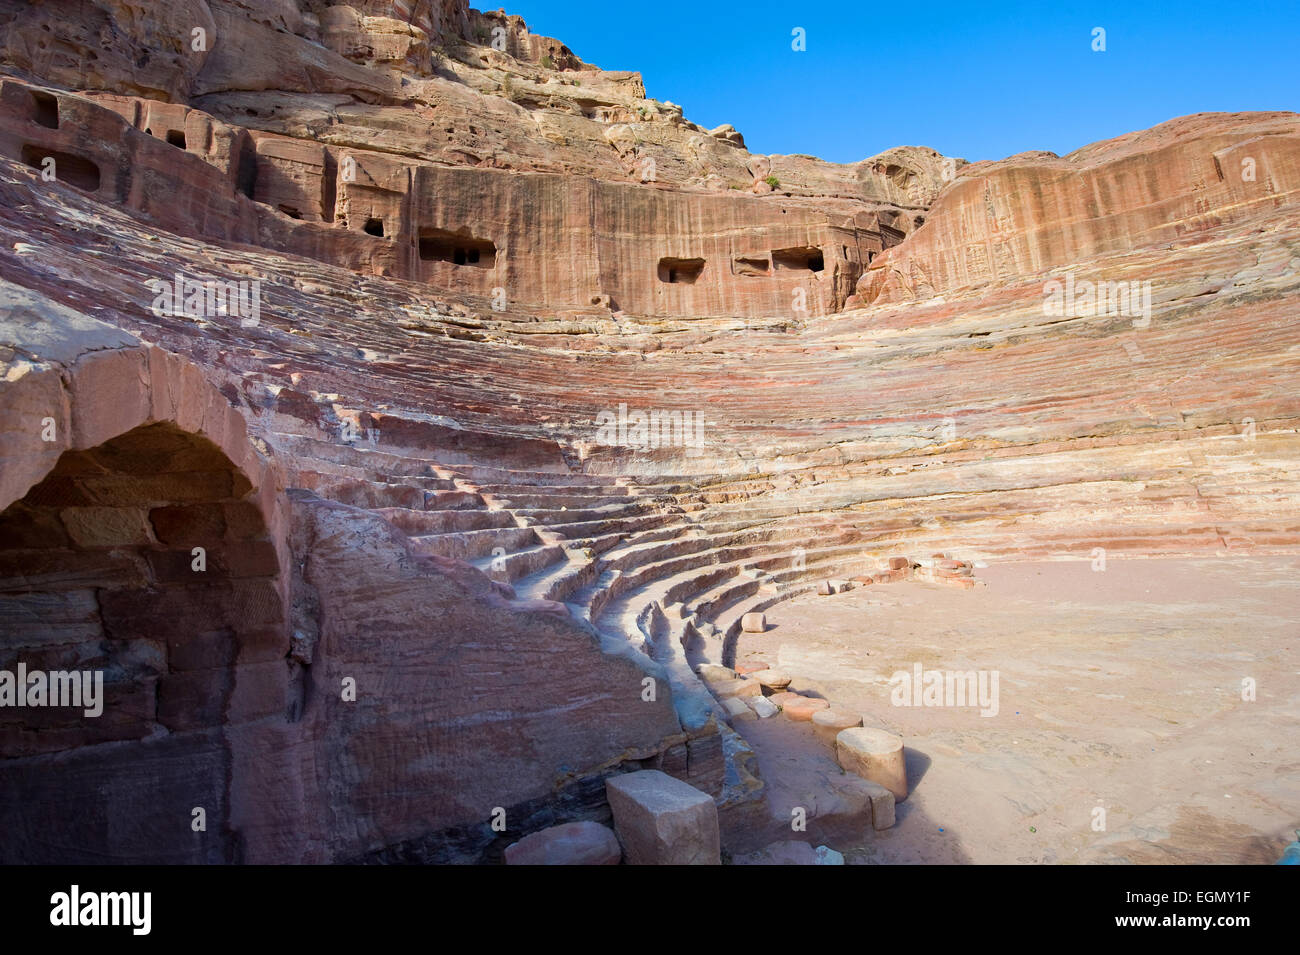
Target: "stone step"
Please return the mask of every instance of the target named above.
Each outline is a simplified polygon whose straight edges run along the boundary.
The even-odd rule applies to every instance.
[[[557,509],[513,508],[512,512],[518,517],[532,523],[548,526],[578,522],[594,521],[622,516],[634,516],[644,512],[647,505],[633,501],[625,504],[615,504],[597,508],[577,509]]]
[[[563,602],[568,600],[574,592],[596,580],[599,569],[597,563],[580,552],[568,551],[564,560],[527,577],[522,578],[514,584],[516,595],[522,599],[543,599]]]
[[[582,587],[571,595],[568,602],[575,615],[582,619],[594,624],[609,597],[615,581],[621,576],[621,572],[614,570],[600,569],[595,581]]]
[[[452,480],[439,477],[426,471],[413,473],[389,473],[367,467],[314,461],[311,467],[298,467],[293,470],[290,477],[290,483],[295,486],[314,491],[318,487],[341,481],[363,481],[381,484],[415,487],[427,490],[451,490],[456,488]]]
[[[427,510],[487,509],[488,505],[478,493],[472,491],[462,490],[449,490],[424,492],[424,505]]]
[[[504,554],[489,554],[471,561],[475,566],[492,579],[511,584],[567,558],[563,547],[555,544],[540,544],[533,547]]]
[[[670,559],[706,550],[714,546],[713,539],[692,533],[690,536],[674,536],[667,539],[638,539],[610,549],[602,558],[603,565],[628,572]]]
[[[589,475],[578,472],[562,471],[520,471],[481,465],[458,465],[453,468],[457,476],[480,484],[543,487],[560,486],[611,487],[625,485],[625,479],[607,475]]]
[[[474,562],[487,557],[489,563],[493,556],[505,557],[512,552],[519,552],[536,546],[539,541],[534,529],[511,526],[496,528],[414,536],[410,538],[413,552],[423,556],[439,555]],[[500,554],[492,554],[499,547]]]
[[[599,520],[552,524],[548,525],[550,529],[573,541],[588,540],[609,536],[630,536],[641,531],[661,526],[672,518],[672,514],[650,513],[616,517]]]
[[[610,506],[629,505],[634,499],[626,495],[561,493],[521,493],[515,490],[508,494],[492,491],[487,487],[481,486],[477,489],[485,495],[489,495],[501,505],[515,510],[530,509],[555,510],[566,508],[573,510],[588,510]]]
[[[597,555],[606,554],[618,548],[637,543],[669,540],[679,536],[683,529],[683,525],[674,525],[667,527],[654,528],[630,533],[609,533],[597,537],[572,539],[575,545],[590,550]]]
[[[622,485],[609,486],[576,484],[558,485],[538,485],[479,483],[476,485],[480,491],[513,500],[517,498],[538,498],[544,501],[553,500],[558,504],[565,504],[564,498],[569,497],[581,500],[603,499],[607,502],[636,496],[632,488]]]
[[[271,431],[265,438],[272,448],[282,451],[287,460],[311,461],[317,466],[324,462],[358,467],[379,474],[409,474],[436,473],[430,469],[435,459],[421,455],[400,454],[369,447],[363,442],[348,444],[335,440],[326,440],[319,437]]]
[[[455,510],[419,510],[403,508],[379,508],[375,511],[409,536],[424,536],[501,528],[517,528],[515,518],[507,511],[492,511],[479,509]]]
[[[308,474],[308,480],[301,486],[322,497],[355,507],[374,509],[393,507],[409,509],[422,509],[425,505],[427,494],[446,494],[454,492],[439,491],[427,492],[421,488],[347,479],[328,478],[314,483]]]

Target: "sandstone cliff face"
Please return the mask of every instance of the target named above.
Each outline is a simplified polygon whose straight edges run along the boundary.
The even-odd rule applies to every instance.
[[[638,75],[599,70],[510,16],[473,12],[463,3],[175,3],[165,12],[104,2],[0,5],[0,273],[5,335],[0,342],[1,659],[102,667],[112,674],[112,721],[0,724],[7,860],[72,861],[42,841],[54,818],[85,817],[77,837],[109,859],[182,861],[464,860],[500,855],[490,814],[504,808],[512,838],[559,820],[609,818],[602,779],[617,770],[661,767],[730,803],[749,792],[742,751],[691,667],[730,661],[741,619],[828,579],[873,573],[889,555],[1086,559],[1097,546],[1121,555],[1294,552],[1300,542],[1296,312],[1300,278],[1295,114],[1197,115],[1074,152],[967,165],[914,146],[848,166],[747,152],[734,129],[704,130],[646,93]],[[158,308],[155,286],[176,279],[259,283],[260,313]],[[1132,283],[1141,311],[1048,308],[1050,282]],[[193,579],[191,547],[206,546],[211,574]],[[198,805],[214,820],[207,839],[188,828]],[[205,28],[206,51],[179,41]]]
[[[927,221],[903,251],[880,258],[860,281],[863,300],[908,301],[949,293],[958,288],[1003,283],[1137,247],[1204,240],[1218,228],[1294,205],[1300,184],[1300,151],[1294,113],[1249,113],[1182,117],[1149,130],[1089,146],[1062,158],[1036,154],[967,166],[931,207]]]
[[[162,216],[167,227],[191,235],[256,243],[364,270],[534,305],[571,308],[599,301],[615,311],[662,316],[688,314],[799,318],[839,310],[871,258],[909,232],[942,182],[944,159],[932,150],[903,149],[844,168],[806,157],[752,156],[735,130],[703,130],[670,104],[647,99],[638,74],[602,71],[580,61],[558,41],[532,35],[518,17],[472,12],[463,4],[297,5],[285,2],[270,9],[216,1],[173,10],[169,19],[148,18],[131,8],[89,5],[68,22],[45,6],[17,6],[0,14],[0,49],[13,72],[90,94],[126,121],[87,116],[85,100],[62,102],[69,125],[44,132],[11,125],[6,155],[31,163],[57,151],[92,180],[141,209],[164,189],[139,183],[135,150],[160,156],[130,130],[141,131],[216,166],[230,185],[200,171],[191,190],[202,202],[238,207],[238,193],[258,202],[241,235],[205,214]],[[94,71],[97,37],[88,22],[120,39],[113,59]],[[15,87],[13,111],[32,114]],[[68,129],[95,129],[89,138]]]

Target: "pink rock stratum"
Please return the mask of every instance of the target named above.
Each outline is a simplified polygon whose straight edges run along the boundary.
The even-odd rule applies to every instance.
[[[1272,861],[1300,814],[1294,652],[1300,529],[1300,118],[1289,112],[1197,113],[1076,150],[973,163],[910,145],[849,165],[751,153],[730,124],[707,129],[647,94],[639,73],[599,69],[511,15],[470,10],[465,1],[246,4],[238,1],[0,3],[0,863],[526,862],[909,861],[1041,862]],[[903,739],[906,793],[840,769],[834,738],[858,723]]]

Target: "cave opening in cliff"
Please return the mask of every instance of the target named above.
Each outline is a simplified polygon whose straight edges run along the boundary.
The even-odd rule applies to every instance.
[[[34,108],[33,121],[41,126],[52,129],[59,129],[59,110],[57,98],[51,94],[34,90],[31,93]]]
[[[820,248],[814,247],[795,247],[772,251],[772,260],[774,269],[778,271],[790,271],[794,270],[820,272],[824,270],[824,257]]]
[[[45,149],[31,144],[22,146],[21,155],[22,161],[27,165],[43,172],[48,168],[53,169],[55,180],[66,183],[88,192],[97,192],[100,187],[100,169],[95,163],[82,157],[67,153]],[[53,166],[48,165],[47,160],[53,160]]]
[[[239,193],[251,199],[254,197],[258,172],[256,151],[249,139],[245,136],[239,150],[236,178],[236,188]]]
[[[443,230],[431,230],[427,229],[420,232],[418,240],[419,258],[424,261],[435,261],[448,262],[458,266],[470,265],[480,268],[491,268],[495,265],[496,249],[494,243],[489,240],[473,238]]]
[[[367,219],[362,230],[367,234],[378,237],[383,237],[385,234],[383,220],[380,218],[372,217]]]
[[[660,281],[669,284],[694,284],[703,272],[706,262],[704,258],[686,258],[664,257],[658,262],[658,276]]]
[[[157,857],[156,836],[145,817],[139,826],[105,829],[90,818],[78,825],[79,810],[125,795],[140,778],[148,778],[169,812],[188,814],[191,806],[206,805],[211,835],[207,861],[235,861],[224,825],[229,755],[214,733],[224,726],[287,713],[291,684],[278,552],[248,479],[217,444],[168,422],[141,425],[88,450],[66,450],[44,478],[0,513],[0,671],[19,672],[82,695],[79,705],[9,710],[0,739],[0,762],[19,767],[28,758],[64,754],[44,771],[40,814],[77,835],[73,842],[100,858]],[[187,757],[175,760],[156,749],[157,739],[189,738]],[[112,742],[111,778],[106,782],[97,751]],[[11,859],[25,847],[15,842],[3,856]]]
[[[169,144],[180,149],[185,150],[187,147],[186,137],[184,132],[180,130],[169,130],[166,134],[165,140]]]

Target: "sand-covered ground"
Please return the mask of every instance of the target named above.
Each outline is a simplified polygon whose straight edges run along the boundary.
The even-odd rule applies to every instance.
[[[970,592],[919,582],[866,586],[836,596],[805,596],[772,608],[766,634],[742,636],[736,661],[768,660],[796,678],[795,687],[863,713],[867,724],[888,728],[906,741],[911,796],[898,807],[897,826],[841,848],[852,862],[1097,863],[1272,863],[1300,825],[1300,557],[1128,560],[1111,558],[1102,572],[1087,562],[996,563],[976,571],[980,586]],[[808,724],[792,723],[782,716],[737,726],[756,748],[775,818],[789,811],[783,804],[814,798],[828,770],[829,747],[815,739]],[[924,670],[983,671],[998,676],[997,713],[982,717],[979,706],[893,706],[890,677],[919,663]],[[1244,681],[1254,681],[1254,700],[1243,699]]]

